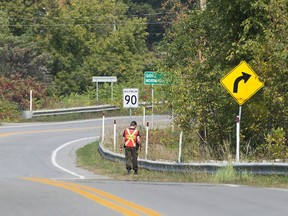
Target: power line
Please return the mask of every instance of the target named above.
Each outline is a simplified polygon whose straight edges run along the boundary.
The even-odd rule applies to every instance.
[[[173,22],[158,22],[140,23],[122,22],[112,22],[110,23],[88,23],[70,24],[66,23],[60,24],[14,24],[0,25],[2,27],[39,27],[50,27],[73,26],[109,26],[114,25],[116,24],[117,26],[125,24],[136,25],[157,25],[170,24]]]
[[[156,13],[140,14],[130,14],[112,15],[106,15],[88,16],[80,16],[76,18],[89,19],[98,18],[102,18],[106,16],[108,18],[123,17],[128,18],[133,17],[144,18],[141,16],[155,16],[163,14],[174,14],[171,12],[164,12],[160,13]],[[39,19],[74,19],[74,17],[68,16],[60,16],[62,17],[57,16],[53,16],[49,17],[45,15],[37,15],[39,16],[34,16],[30,18],[23,17],[17,16],[9,16],[8,19],[17,19],[24,20]]]

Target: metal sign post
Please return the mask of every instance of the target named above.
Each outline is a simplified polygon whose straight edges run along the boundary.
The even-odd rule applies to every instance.
[[[151,124],[151,128],[153,128],[154,118],[154,88],[152,84],[152,102],[151,106],[152,104],[151,110],[152,108],[152,112],[151,117],[152,117]]]
[[[152,118],[151,122],[151,126],[153,129],[154,116],[153,118],[154,112],[154,85],[160,85],[167,84],[164,78],[164,77],[163,73],[161,73],[153,71],[146,71],[144,74],[144,84],[147,85],[151,85],[152,91],[152,113],[151,118]]]
[[[96,82],[96,98],[98,103],[98,83],[101,82],[111,82],[111,100],[113,100],[113,83],[116,82],[117,82],[117,77],[115,76],[93,76],[92,78],[92,82]]]
[[[242,108],[243,107],[239,106],[239,113],[237,117],[236,118],[236,162],[240,161],[239,160],[240,144],[240,128],[241,116]]]

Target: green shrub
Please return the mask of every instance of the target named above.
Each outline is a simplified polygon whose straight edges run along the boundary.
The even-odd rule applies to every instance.
[[[19,112],[16,105],[4,99],[1,99],[0,102],[0,120],[3,121],[11,121],[16,120],[19,116]]]
[[[229,183],[234,181],[237,180],[237,174],[232,164],[228,164],[225,168],[222,168],[218,170],[217,171],[213,177],[213,181],[217,182],[218,183]]]
[[[265,158],[266,159],[283,159],[287,158],[288,154],[288,149],[286,145],[286,143],[285,132],[283,128],[278,128],[276,129],[272,129],[272,132],[266,135],[265,134],[265,139],[266,143],[262,144],[258,149],[259,153],[260,156]]]

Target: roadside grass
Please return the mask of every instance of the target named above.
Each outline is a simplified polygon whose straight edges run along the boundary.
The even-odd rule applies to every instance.
[[[94,142],[83,147],[77,150],[76,155],[77,153],[77,165],[92,172],[106,176],[109,176],[115,179],[122,180],[131,180],[152,181],[156,181],[171,182],[169,181],[178,182],[191,182],[189,181],[201,182],[206,179],[206,175],[200,174],[202,175],[196,174],[192,175],[188,173],[172,172],[171,173],[151,171],[143,169],[139,169],[139,175],[127,175],[124,163],[119,161],[114,162],[114,161],[107,160],[102,157],[98,151],[99,142]]]
[[[118,161],[114,162],[103,158],[98,151],[99,142],[94,142],[77,150],[77,164],[81,167],[95,173],[110,177],[117,180],[139,181],[162,182],[191,182],[198,183],[221,184],[228,184],[247,185],[260,187],[279,188],[288,188],[288,180],[287,176],[277,175],[253,175],[249,173],[245,172],[241,173],[236,173],[232,166],[230,164],[225,168],[219,170],[213,174],[200,173],[184,172],[166,172],[152,171],[144,169],[139,168],[139,175],[126,175],[125,163]]]

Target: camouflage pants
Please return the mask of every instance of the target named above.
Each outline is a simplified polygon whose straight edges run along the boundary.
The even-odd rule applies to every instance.
[[[138,148],[135,147],[133,148],[126,147],[125,150],[126,169],[129,170],[131,170],[133,168],[134,171],[137,171],[138,169]]]

